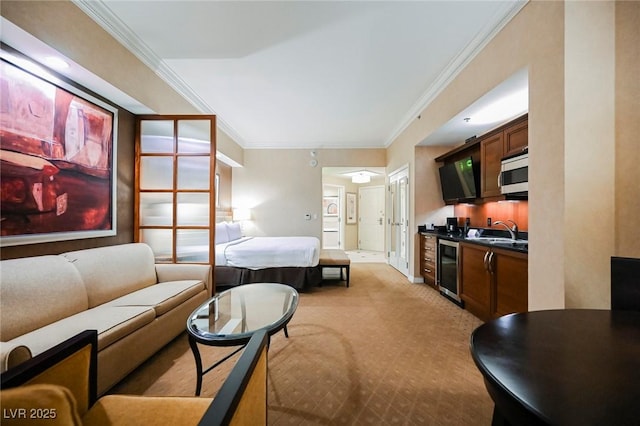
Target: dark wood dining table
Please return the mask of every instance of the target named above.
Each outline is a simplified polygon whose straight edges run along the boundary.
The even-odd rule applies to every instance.
[[[584,309],[538,311],[507,315],[481,325],[472,333],[470,347],[473,360],[483,376],[487,390],[495,404],[493,419],[493,425],[640,425],[640,312]]]

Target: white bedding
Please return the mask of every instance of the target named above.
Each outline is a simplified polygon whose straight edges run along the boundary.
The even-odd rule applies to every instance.
[[[279,267],[313,267],[318,265],[320,250],[320,240],[315,237],[245,237],[215,245],[216,266],[230,266],[251,269],[259,269]]]

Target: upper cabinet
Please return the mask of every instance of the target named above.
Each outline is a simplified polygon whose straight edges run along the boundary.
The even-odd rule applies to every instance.
[[[499,184],[499,177],[501,169],[501,158],[514,154],[520,153],[528,147],[528,116],[526,115],[510,123],[502,129],[492,132],[487,136],[482,138],[480,145],[481,179],[481,198],[487,198],[502,196]]]
[[[499,184],[499,178],[501,166],[501,160],[504,155],[504,141],[503,132],[498,133],[482,140],[480,145],[481,181],[481,189],[480,193],[482,198],[492,197],[501,195]]]
[[[528,148],[528,121],[526,118],[525,120],[517,123],[506,128],[503,133],[504,143],[504,156],[507,156],[520,153],[524,150]]]

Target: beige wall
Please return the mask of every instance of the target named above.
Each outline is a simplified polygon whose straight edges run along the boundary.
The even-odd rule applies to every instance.
[[[565,7],[565,125],[564,144],[565,148],[564,169],[565,176],[564,233],[565,275],[565,302],[567,307],[582,307],[605,308],[610,306],[610,291],[607,283],[610,279],[609,258],[613,253],[615,233],[615,191],[615,123],[614,97],[615,88],[615,4],[611,2],[566,2]]]
[[[386,157],[384,149],[358,150],[343,149],[339,150],[316,149],[318,165],[313,168],[310,164],[311,159],[310,150],[300,149],[246,149],[244,153],[244,167],[233,168],[233,207],[249,207],[252,212],[252,223],[245,228],[248,235],[267,236],[309,235],[321,238],[322,220],[321,212],[322,202],[322,167],[357,166],[384,167]],[[305,219],[306,214],[312,215],[310,220]]]
[[[615,69],[615,196],[615,242],[614,255],[619,256],[640,258],[640,231],[638,227],[638,212],[640,212],[640,155],[640,86],[640,32],[640,2],[616,2],[615,18],[616,22],[615,45],[616,58]]]
[[[414,191],[409,191],[414,194],[415,208],[415,215],[414,226],[410,229],[415,250],[414,253],[418,253],[419,243],[419,235],[416,230],[419,225],[425,225],[431,223],[435,225],[444,225],[446,222],[446,218],[454,215],[454,210],[453,206],[446,206],[443,202],[438,169],[440,164],[435,161],[435,158],[451,149],[451,147],[433,147],[417,146],[415,149],[415,160],[416,166],[414,176]],[[413,262],[414,280],[419,279],[420,275],[420,260],[418,255],[414,255]]]
[[[216,222],[229,221],[232,214],[232,167],[221,162],[222,161],[216,161],[216,173],[219,179],[217,197],[218,204],[216,207]]]
[[[242,165],[244,162],[244,151],[241,146],[232,139],[228,134],[223,131],[218,127],[216,137],[216,145],[217,151],[223,154],[230,159],[236,163]]]

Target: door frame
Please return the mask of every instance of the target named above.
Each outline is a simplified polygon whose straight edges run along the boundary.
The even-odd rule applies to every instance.
[[[388,175],[387,206],[388,215],[387,216],[387,228],[386,232],[387,238],[387,253],[388,263],[408,278],[411,270],[410,266],[411,256],[411,238],[409,228],[411,215],[410,208],[410,186],[409,165],[405,164]],[[400,225],[393,224],[395,210],[394,199],[391,195],[392,186],[405,177],[406,179],[406,191],[405,204],[406,214],[405,223]],[[406,232],[404,233],[405,237],[406,258],[402,263],[399,256],[392,257],[393,234],[392,229],[393,226],[404,226]],[[400,240],[402,233],[398,232],[396,236],[396,247],[400,247]],[[400,201],[396,196],[395,200]],[[399,252],[396,249],[394,253]]]

